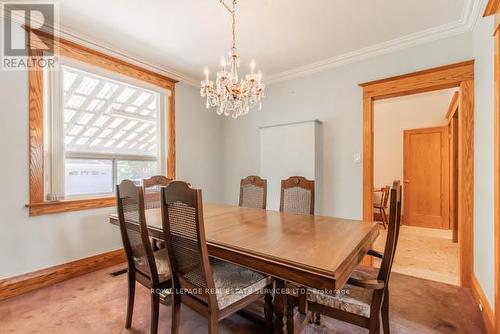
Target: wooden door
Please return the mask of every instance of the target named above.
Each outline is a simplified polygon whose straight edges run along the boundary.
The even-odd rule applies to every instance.
[[[408,225],[433,228],[450,229],[449,218],[449,144],[448,126],[409,130],[404,131],[404,203],[404,224]]]

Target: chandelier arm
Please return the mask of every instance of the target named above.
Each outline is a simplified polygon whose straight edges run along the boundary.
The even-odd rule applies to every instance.
[[[234,8],[232,10],[231,7],[228,6],[223,0],[219,0],[219,1],[224,7],[225,8],[231,13],[233,12]]]

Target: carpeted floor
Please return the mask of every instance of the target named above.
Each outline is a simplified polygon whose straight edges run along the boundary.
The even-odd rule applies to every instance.
[[[121,265],[83,276],[21,296],[0,302],[0,333],[22,333],[79,334],[149,333],[149,291],[141,287],[137,289],[132,330],[124,330],[127,291],[126,274],[114,277],[108,274],[125,266]],[[415,333],[422,334],[441,333],[480,334],[485,332],[479,309],[474,303],[469,291],[455,286],[426,280],[394,273],[391,280],[391,332],[400,334]],[[323,316],[320,328],[312,325],[301,326],[301,317],[296,315],[296,333],[367,333],[367,331]],[[264,329],[263,324],[253,322],[238,315],[234,315],[221,322],[221,333],[262,333]],[[206,320],[184,305],[181,309],[181,333],[206,333]],[[170,306],[161,305],[159,333],[170,333]]]

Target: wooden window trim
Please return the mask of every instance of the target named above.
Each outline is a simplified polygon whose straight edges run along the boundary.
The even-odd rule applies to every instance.
[[[473,194],[474,188],[473,177],[474,155],[474,130],[473,126],[474,116],[474,60],[440,67],[361,84],[363,91],[363,220],[372,220],[373,214],[373,202],[372,193],[374,185],[374,140],[373,136],[374,126],[374,101],[383,99],[432,91],[448,88],[459,87],[460,91],[458,101],[460,111],[459,116],[459,127],[460,131],[459,146],[459,176],[458,187],[459,195],[458,205],[460,262],[460,282],[462,286],[470,287],[473,273]]]
[[[35,216],[49,214],[115,206],[115,200],[113,196],[107,197],[50,201],[45,200],[44,195],[44,89],[43,69],[38,66],[38,62],[32,61],[33,67],[29,72],[29,189],[30,193],[28,206],[30,216]],[[25,27],[29,32],[35,34],[45,45],[53,45],[59,55],[80,61],[113,72],[146,82],[170,91],[167,103],[168,107],[168,151],[166,155],[167,161],[167,177],[175,179],[176,173],[175,127],[175,85],[177,81],[173,79],[78,44],[58,37],[54,37],[46,32]],[[43,52],[36,49],[36,39],[30,39],[31,47],[30,60],[43,57]]]

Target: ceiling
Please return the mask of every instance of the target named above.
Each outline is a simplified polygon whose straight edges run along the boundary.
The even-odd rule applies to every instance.
[[[237,15],[238,47],[241,57],[242,70],[246,72],[251,59],[255,59],[258,68],[262,70],[265,79],[281,79],[296,73],[331,66],[350,59],[421,42],[470,29],[477,14],[478,0],[311,0],[239,0]],[[217,0],[150,0],[146,1],[126,0],[60,0],[60,20],[61,30],[165,70],[175,77],[188,82],[195,82],[201,78],[205,65],[214,70],[218,66],[220,57],[229,51],[231,39],[230,31],[231,23],[229,14]]]

